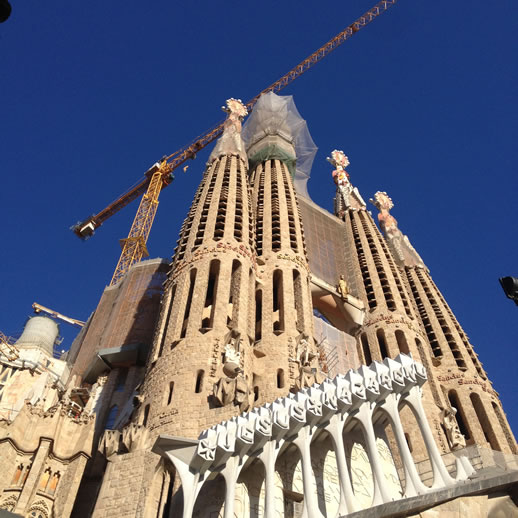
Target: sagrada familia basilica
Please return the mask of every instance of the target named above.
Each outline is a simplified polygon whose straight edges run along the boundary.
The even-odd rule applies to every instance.
[[[134,266],[119,283],[105,289],[96,309],[66,355],[57,360],[51,355],[59,330],[54,320],[40,315],[30,319],[15,346],[0,348],[0,509],[8,515],[38,517],[241,518],[375,516],[518,516],[518,450],[502,405],[474,349],[421,258],[392,215],[393,202],[387,192],[376,192],[370,202],[377,212],[378,225],[346,170],[350,162],[342,151],[331,151],[329,181],[337,184],[333,215],[314,203],[305,189],[316,149],[291,97],[263,94],[249,116],[242,102],[229,98],[224,132],[211,154],[181,231],[172,260],[146,260]]]

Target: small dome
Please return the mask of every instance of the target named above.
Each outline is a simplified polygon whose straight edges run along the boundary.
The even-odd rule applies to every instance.
[[[25,325],[24,330],[22,334],[15,344],[19,348],[38,348],[43,350],[51,356],[53,355],[53,348],[59,334],[59,328],[57,323],[53,320],[44,316],[34,316],[29,319]]]

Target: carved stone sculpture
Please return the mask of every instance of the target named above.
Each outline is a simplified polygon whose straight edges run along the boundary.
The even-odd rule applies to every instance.
[[[402,233],[398,227],[397,220],[390,214],[390,210],[394,205],[391,199],[386,192],[377,191],[374,196],[374,198],[369,201],[379,209],[378,220],[389,246],[399,266],[419,266],[425,268],[423,261],[411,244],[407,236]]]
[[[340,278],[337,286],[337,290],[342,300],[346,300],[348,293],[349,295],[349,288],[346,280],[345,279],[344,275],[340,275]]]
[[[455,451],[466,447],[466,442],[464,437],[460,430],[455,415],[456,417],[457,410],[453,407],[443,410],[443,422],[449,444],[452,451]]]
[[[349,175],[345,169],[350,163],[347,156],[341,150],[335,150],[331,153],[331,157],[327,157],[327,159],[336,169],[332,173],[335,183],[342,198],[345,209],[349,208],[349,196],[352,191],[352,186],[349,180]]]
[[[295,390],[297,391],[305,387],[309,387],[318,381],[317,367],[316,367],[315,362],[317,355],[310,351],[309,342],[304,338],[300,340],[297,349],[297,356],[295,360],[298,363],[299,373],[298,377],[295,382]]]

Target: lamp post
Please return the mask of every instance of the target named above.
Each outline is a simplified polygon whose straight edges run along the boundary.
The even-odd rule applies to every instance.
[[[0,0],[0,23],[5,22],[9,17],[11,13],[11,6],[8,0]]]
[[[507,297],[511,299],[518,305],[518,279],[514,277],[509,276],[505,277],[499,278],[499,281]]]

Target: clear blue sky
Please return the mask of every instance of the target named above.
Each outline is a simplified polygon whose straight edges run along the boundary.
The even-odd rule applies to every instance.
[[[0,331],[19,334],[34,300],[78,319],[88,319],[111,276],[119,256],[118,240],[126,236],[136,209],[135,203],[111,219],[88,242],[80,242],[67,228],[101,209],[143,176],[143,172],[163,155],[172,153],[223,117],[220,107],[229,96],[248,100],[371,7],[373,0],[302,2],[295,0],[251,2],[92,1],[88,2],[12,0],[13,14],[0,28],[0,53],[2,210]],[[434,278],[471,339],[500,395],[514,429],[518,431],[516,400],[518,307],[504,296],[497,277],[518,274],[516,144],[518,120],[517,11],[514,2],[402,0],[284,91],[293,97],[319,149],[308,186],[313,200],[332,211],[333,184],[325,157],[336,147],[349,155],[351,180],[368,200],[376,190],[386,190],[396,203],[393,213],[429,267]],[[158,215],[148,244],[152,257],[170,257],[208,154],[208,149],[162,193]],[[75,334],[74,329],[62,324],[63,346],[68,348]]]

